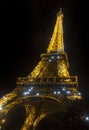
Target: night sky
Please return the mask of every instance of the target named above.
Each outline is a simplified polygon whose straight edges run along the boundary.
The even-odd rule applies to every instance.
[[[46,50],[50,41],[56,20],[56,15],[58,11],[62,8],[64,15],[64,23],[63,21],[64,29],[64,39],[65,51],[67,52],[69,60],[70,69],[70,75],[78,75],[79,83],[79,88],[82,93],[85,97],[89,95],[89,80],[88,82],[89,74],[89,66],[88,59],[89,61],[88,52],[89,51],[88,44],[88,26],[87,15],[87,3],[84,3],[84,1],[80,3],[75,0],[65,0],[68,2],[66,2],[62,0],[29,0],[19,1],[19,0],[12,3],[8,1],[5,3],[0,5],[2,6],[0,10],[0,45],[0,95],[3,95],[8,92],[12,90],[16,87],[16,82],[18,77],[24,77],[28,75],[36,65],[40,59],[40,54],[46,52]]]

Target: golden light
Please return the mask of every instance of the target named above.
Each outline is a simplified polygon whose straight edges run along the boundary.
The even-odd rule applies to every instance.
[[[7,121],[4,119],[3,118],[2,123],[5,123]]]

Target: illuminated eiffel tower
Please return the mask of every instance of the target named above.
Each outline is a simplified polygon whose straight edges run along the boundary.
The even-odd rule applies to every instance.
[[[26,118],[21,130],[36,130],[38,124],[41,120],[47,116],[51,115],[56,112],[57,113],[67,111],[68,106],[69,108],[70,103],[76,100],[80,100],[81,98],[81,93],[78,92],[78,83],[77,76],[70,76],[69,71],[69,67],[67,55],[65,51],[64,50],[63,29],[63,14],[61,10],[60,10],[57,15],[57,20],[54,29],[53,34],[46,53],[42,54],[41,55],[41,59],[37,65],[30,74],[26,77],[19,77],[17,81],[17,86],[12,92],[7,94],[0,99],[0,128],[3,129],[4,125],[7,121],[8,119],[8,115],[14,108],[18,108],[21,105],[25,107],[26,111]]]

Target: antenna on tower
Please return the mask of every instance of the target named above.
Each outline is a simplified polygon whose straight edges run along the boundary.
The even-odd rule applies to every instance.
[[[61,7],[57,14],[58,15],[56,16],[63,15],[62,10],[62,9]]]

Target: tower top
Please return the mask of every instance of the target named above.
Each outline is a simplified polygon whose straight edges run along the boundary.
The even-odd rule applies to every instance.
[[[64,47],[63,38],[63,15],[62,10],[61,8],[59,12],[58,10],[57,17],[57,18],[53,33],[53,34],[48,47],[47,50],[48,53],[57,51],[62,52],[64,51]]]
[[[62,15],[63,17],[62,9],[61,7],[57,14],[57,16],[58,16]]]

